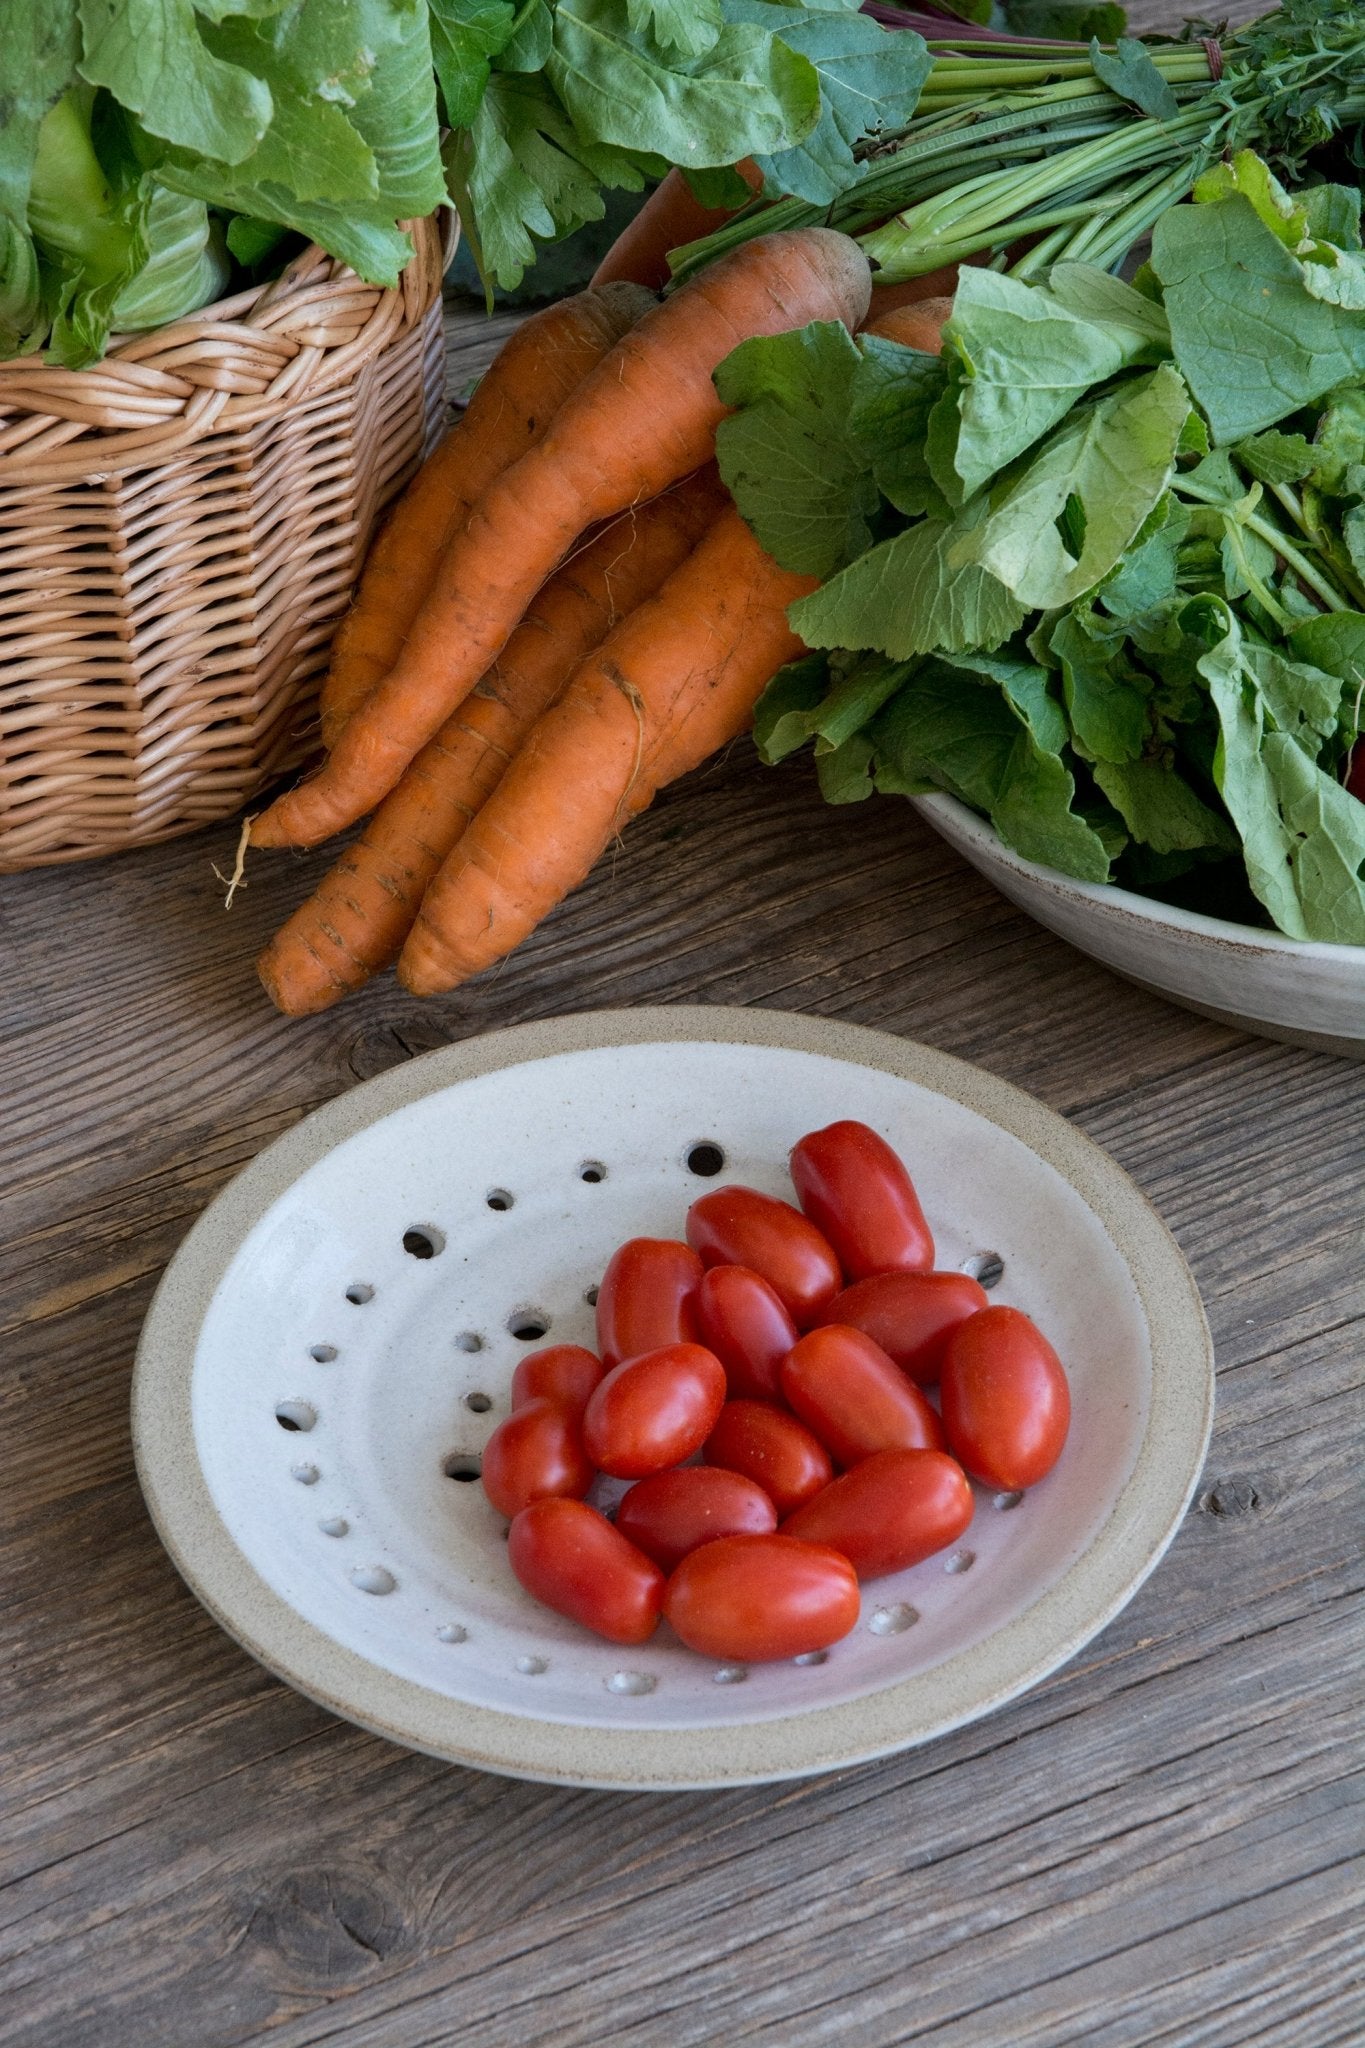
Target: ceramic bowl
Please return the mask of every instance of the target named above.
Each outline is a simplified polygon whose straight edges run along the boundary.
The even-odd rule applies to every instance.
[[[1201,1467],[1212,1408],[1211,1346],[1193,1282],[1173,1240],[1123,1171],[1062,1119],[1007,1084],[939,1053],[852,1026],[761,1011],[682,1008],[601,1014],[517,1028],[433,1052],[340,1097],[278,1140],[218,1196],[173,1260],[148,1315],[135,1372],[132,1421],[140,1477],[160,1533],[193,1590],[229,1631],[271,1669],[326,1706],[400,1742],[464,1763],[537,1779],[638,1789],[721,1785],[813,1773],[922,1741],[994,1708],[1057,1667],[1110,1620],[1154,1566],[1179,1523]],[[681,1236],[688,1202],[720,1176],[790,1195],[786,1154],[803,1131],[848,1115],[872,1123],[911,1163],[944,1265],[998,1276],[994,1296],[1034,1314],[1064,1357],[1073,1392],[1073,1429],[1055,1470],[1023,1497],[979,1489],[973,1524],[948,1554],[866,1586],[859,1626],[826,1653],[783,1664],[719,1665],[685,1649],[664,1626],[646,1645],[623,1651],[536,1605],[512,1578],[502,1522],[476,1481],[483,1444],[506,1413],[514,1364],[540,1341],[592,1342],[594,1288],[615,1245],[632,1234]]]
[[[922,816],[1000,891],[1058,935],[1144,988],[1220,1021],[1264,1035],[1360,1059],[1365,1057],[1365,947],[1296,941],[1272,932],[1178,909],[1114,886],[1085,883],[1027,861],[1004,845],[988,823],[951,796],[937,794],[911,799]]]

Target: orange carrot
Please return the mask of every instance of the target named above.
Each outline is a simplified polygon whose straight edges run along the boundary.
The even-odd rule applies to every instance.
[[[654,300],[642,290],[624,283],[586,291],[530,317],[507,341],[467,405],[399,499],[369,552],[354,603],[336,632],[321,695],[322,739],[329,748],[354,709],[394,664],[450,536],[494,477],[540,440],[559,404]]]
[[[616,280],[629,280],[659,291],[670,281],[669,252],[711,233],[731,219],[736,208],[705,208],[693,195],[681,170],[672,168],[610,248],[591,279],[594,287]],[[734,167],[752,193],[760,192],[764,177],[752,159],[744,159]]]
[[[726,499],[712,468],[604,529],[544,587],[492,669],[410,767],[364,830],[262,952],[257,971],[274,1004],[288,1015],[312,1014],[328,1007],[393,962],[416,915],[425,888],[501,778],[511,757],[578,663],[622,617],[655,591],[697,542]]]
[[[724,413],[712,381],[713,370],[742,338],[786,331],[816,319],[840,318],[854,328],[866,313],[870,272],[856,243],[830,230],[810,229],[755,239],[718,260],[639,322],[594,369],[556,415],[542,442],[494,481],[450,546],[397,664],[347,726],[321,773],[279,799],[254,822],[254,845],[312,844],[350,823],[383,798],[421,746],[438,730],[498,653],[539,586],[584,527],[655,495],[711,457],[715,428]]]
[[[783,571],[765,554],[736,510],[730,506],[655,597],[626,618],[581,665],[555,705],[538,721],[512,765],[430,887],[399,960],[399,981],[416,995],[443,991],[507,954],[587,872],[625,820],[647,804],[661,783],[704,759],[748,723],[757,695],[777,668],[801,649],[786,620],[786,605],[815,587],[814,580]]]
[[[951,297],[936,297],[875,314],[866,321],[860,332],[879,336],[926,353],[937,355],[942,351],[942,328],[952,313],[953,301]]]

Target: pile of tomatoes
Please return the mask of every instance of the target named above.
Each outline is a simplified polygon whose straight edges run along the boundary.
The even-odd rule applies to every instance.
[[[507,1553],[518,1580],[539,1601],[616,1643],[639,1644],[664,1615],[684,1644],[712,1658],[752,1661],[789,1658],[829,1647],[856,1625],[860,1580],[903,1570],[957,1541],[974,1513],[970,1477],[1011,1492],[1036,1484],[1061,1455],[1071,1415],[1067,1379],[1049,1341],[1020,1310],[990,1304],[976,1279],[933,1268],[934,1243],[908,1172],[886,1142],[864,1124],[843,1120],[801,1138],[789,1158],[798,1207],[746,1187],[728,1185],[701,1196],[687,1212],[686,1241],[631,1238],[611,1258],[596,1301],[598,1352],[563,1344],[527,1356],[513,1376],[511,1413],[487,1443],[481,1475],[490,1502],[511,1521]],[[599,1473],[632,1482],[611,1520],[584,1499]]]

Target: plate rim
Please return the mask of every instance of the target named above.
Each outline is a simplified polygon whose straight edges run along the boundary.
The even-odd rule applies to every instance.
[[[776,1781],[845,1768],[928,1741],[996,1710],[1066,1664],[1120,1612],[1159,1563],[1182,1521],[1202,1473],[1215,1405],[1212,1339],[1193,1275],[1171,1232],[1131,1177],[1101,1146],[1025,1090],[954,1055],[866,1025],[772,1009],[688,1004],[580,1012],[513,1025],[436,1048],[340,1093],[273,1140],[220,1190],[179,1245],[157,1287],[140,1333],[131,1388],[132,1438],[138,1479],[157,1534],[190,1590],[230,1637],[272,1673],[329,1711],[392,1741],[447,1761],[534,1781],[616,1790],[697,1790]],[[335,1146],[414,1101],[502,1069],[578,1051],[650,1043],[726,1043],[808,1052],[889,1073],[955,1101],[1013,1135],[1070,1183],[1109,1235],[1136,1288],[1152,1344],[1152,1399],[1133,1470],[1093,1542],[1023,1614],[937,1667],[848,1701],[746,1724],[697,1729],[646,1729],[557,1722],[456,1701],[342,1647],[273,1590],[238,1549],[209,1494],[194,1443],[190,1397],[195,1341],[213,1295],[249,1231],[294,1182]],[[947,1695],[942,1713],[925,1715],[921,1698],[930,1687]]]

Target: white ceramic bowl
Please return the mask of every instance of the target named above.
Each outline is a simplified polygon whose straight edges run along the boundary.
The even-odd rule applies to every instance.
[[[1004,1082],[931,1050],[848,1025],[769,1012],[678,1008],[604,1014],[517,1028],[437,1051],[343,1095],[279,1139],[217,1198],[175,1257],[149,1314],[134,1376],[133,1429],[140,1477],[163,1540],[204,1604],[263,1662],[316,1699],[392,1738],[455,1760],[529,1777],[641,1789],[745,1782],[827,1769],[929,1738],[1006,1701],[1075,1653],[1132,1595],[1172,1537],[1199,1475],[1212,1409],[1212,1349],[1190,1273],[1162,1223],[1115,1163],[1065,1121]],[[874,1123],[912,1164],[944,1267],[1001,1266],[995,1296],[1034,1314],[1061,1351],[1073,1386],[1073,1429],[1057,1467],[1023,1497],[979,1489],[974,1523],[950,1553],[866,1586],[860,1625],[828,1653],[785,1664],[716,1667],[661,1630],[645,1645],[623,1651],[532,1603],[508,1568],[504,1524],[472,1478],[529,1340],[592,1342],[591,1293],[614,1246],[629,1234],[679,1235],[710,1145],[724,1153],[724,1177],[790,1194],[786,1152],[802,1131],[845,1115]]]
[[[1295,941],[1275,933],[1182,910],[1113,886],[1084,883],[1026,860],[1003,844],[990,824],[952,797],[937,794],[911,799],[924,818],[1006,896],[1064,939],[1137,984],[1211,1017],[1265,1035],[1356,1058],[1365,1058],[1365,947]]]

